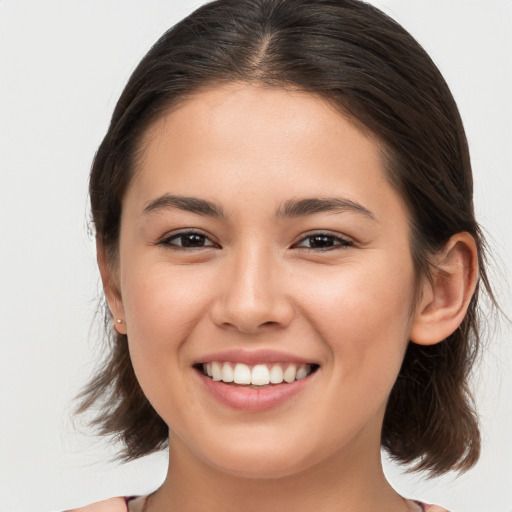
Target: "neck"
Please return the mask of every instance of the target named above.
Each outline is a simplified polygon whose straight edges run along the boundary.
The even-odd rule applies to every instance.
[[[409,510],[409,506],[391,487],[383,474],[380,456],[380,443],[369,446],[366,439],[362,449],[354,453],[336,453],[312,467],[291,475],[275,478],[250,478],[226,473],[199,459],[175,436],[170,437],[169,470],[165,481],[151,499],[147,512],[241,512],[250,512],[264,510],[278,510],[282,512],[338,511],[351,512],[372,512],[376,510],[383,512],[404,512]]]

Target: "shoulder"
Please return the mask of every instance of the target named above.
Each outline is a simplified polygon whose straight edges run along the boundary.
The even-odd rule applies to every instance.
[[[442,507],[435,505],[428,504],[416,502],[422,507],[422,511],[425,512],[449,512],[448,510]]]
[[[87,506],[66,511],[64,512],[127,512],[127,498],[119,497],[115,498],[112,498],[94,503]]]

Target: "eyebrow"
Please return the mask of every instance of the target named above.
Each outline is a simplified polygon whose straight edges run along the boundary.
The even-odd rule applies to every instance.
[[[374,214],[368,209],[358,203],[345,198],[335,197],[312,197],[314,198],[292,199],[287,201],[277,209],[275,215],[277,218],[300,217],[326,212],[340,213],[349,212],[361,214],[373,220],[376,220]],[[178,209],[194,213],[200,215],[221,218],[226,218],[225,212],[221,206],[207,200],[195,197],[165,194],[147,203],[143,211],[144,214],[170,209]]]
[[[377,220],[370,210],[355,202],[344,198],[336,197],[316,197],[314,198],[294,199],[285,202],[276,212],[276,217],[297,217],[315,214],[325,212],[341,213],[346,212],[358,213],[368,217],[373,220]]]
[[[153,200],[147,204],[143,211],[144,214],[152,212],[165,210],[171,208],[173,208],[198,214],[199,215],[224,218],[226,217],[222,208],[214,203],[200,198],[166,194]]]

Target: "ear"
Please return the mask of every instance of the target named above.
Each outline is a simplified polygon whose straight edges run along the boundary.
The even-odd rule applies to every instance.
[[[111,258],[102,242],[97,238],[96,244],[97,250],[97,261],[100,272],[103,288],[109,309],[114,319],[114,327],[117,332],[121,334],[126,334],[126,325],[124,311],[120,292],[119,290],[117,273]]]
[[[433,270],[431,280],[425,280],[422,286],[422,293],[420,302],[415,312],[411,328],[410,341],[422,345],[432,345],[442,341],[453,333],[459,326],[464,318],[475,289],[478,277],[478,255],[475,241],[472,235],[466,232],[461,232],[451,237],[440,254],[436,258],[436,265]]]

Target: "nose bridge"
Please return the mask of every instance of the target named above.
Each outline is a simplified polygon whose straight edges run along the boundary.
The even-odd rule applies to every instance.
[[[290,321],[293,313],[291,305],[286,298],[280,277],[280,265],[277,257],[269,247],[264,244],[254,243],[241,244],[233,252],[229,262],[228,274],[224,283],[218,319],[220,324],[233,326],[244,333],[256,332],[263,326],[277,325],[284,326]]]

